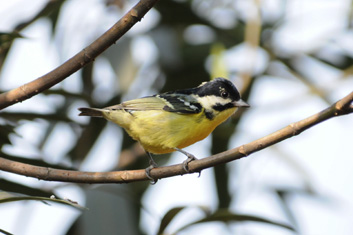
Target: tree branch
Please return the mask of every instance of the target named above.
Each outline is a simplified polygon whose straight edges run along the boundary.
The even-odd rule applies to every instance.
[[[318,124],[331,118],[348,114],[353,113],[353,91],[350,94],[324,110],[300,121],[293,123],[282,129],[262,138],[241,146],[203,159],[193,161],[188,164],[190,173],[199,172],[204,169],[212,167],[221,164],[240,159],[291,137],[298,135],[302,132]],[[2,158],[0,158],[0,170],[48,181],[74,182],[77,183],[125,183],[137,181],[150,180],[146,177],[145,170],[137,170],[106,172],[81,172],[77,171],[61,170],[31,165],[17,162]],[[151,172],[151,176],[156,179],[171,177],[173,176],[187,174],[184,170],[182,164],[155,168]]]
[[[87,64],[93,61],[96,57],[113,44],[121,37],[135,24],[142,19],[142,18],[154,5],[159,0],[141,0],[115,24],[100,37],[80,52],[55,69],[48,73],[28,83],[7,92],[0,94],[0,110],[16,103],[21,102],[51,87],[60,82]]]

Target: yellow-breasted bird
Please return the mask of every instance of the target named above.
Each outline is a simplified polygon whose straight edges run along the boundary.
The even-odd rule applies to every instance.
[[[208,82],[204,82],[197,87],[183,90],[178,90],[132,100],[116,105],[100,109],[96,108],[78,108],[81,111],[80,116],[102,117],[117,124],[126,130],[129,135],[143,146],[149,157],[150,161],[150,165],[146,170],[146,174],[151,180],[150,171],[157,166],[150,153],[157,154],[162,154],[178,151],[189,157],[183,162],[185,171],[188,171],[188,163],[196,158],[193,155],[181,149],[205,138],[220,124],[226,120],[240,107],[250,107],[247,103],[242,100],[238,91],[232,82],[224,78],[217,78]]]

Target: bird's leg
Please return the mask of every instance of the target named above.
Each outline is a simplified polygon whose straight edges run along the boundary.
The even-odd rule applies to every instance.
[[[146,175],[149,179],[153,181],[152,184],[155,184],[158,180],[159,179],[155,179],[150,175],[150,171],[154,168],[158,166],[157,165],[155,161],[153,159],[151,153],[146,151],[147,154],[149,158],[149,165],[150,163],[149,167],[148,167],[145,169]]]
[[[188,163],[194,160],[197,160],[197,158],[193,155],[183,150],[178,148],[173,148],[176,150],[182,153],[186,156],[187,156],[187,158],[183,163],[183,169],[187,172],[189,172]]]

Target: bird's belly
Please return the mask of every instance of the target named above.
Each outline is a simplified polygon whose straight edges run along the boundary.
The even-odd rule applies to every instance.
[[[175,151],[175,148],[183,148],[188,146],[207,137],[218,125],[226,120],[230,115],[234,113],[235,109],[230,109],[219,114],[212,120],[207,119],[203,113],[195,114],[181,114],[169,112],[152,110],[154,111],[135,111],[131,117],[135,119],[130,122],[130,126],[123,126],[130,136],[141,143],[145,150],[152,153],[159,154],[167,153]]]

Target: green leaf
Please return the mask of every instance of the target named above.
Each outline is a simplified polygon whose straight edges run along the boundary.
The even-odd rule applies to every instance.
[[[176,216],[183,210],[192,207],[177,207],[170,209],[164,216],[161,221],[159,229],[157,234],[163,234],[166,228],[175,217]],[[209,214],[209,208],[207,207],[201,206],[197,206],[197,208],[201,209],[205,214],[205,215]]]
[[[9,136],[11,133],[15,133],[15,129],[14,131],[15,126],[14,125],[6,124],[0,124],[0,149],[5,144],[11,144],[9,137]]]
[[[158,234],[163,234],[163,233],[165,229],[170,223],[178,213],[184,209],[186,207],[176,207],[171,209],[170,209],[164,216],[161,221],[157,235]]]
[[[14,194],[11,194],[7,192],[0,192],[0,203],[4,203],[22,201],[28,201],[32,200],[36,201],[40,201],[48,205],[51,205],[47,202],[53,202],[71,206],[77,209],[88,209],[84,207],[79,205],[78,203],[69,199],[58,199],[54,197],[56,196],[52,196],[48,198],[47,197],[27,196],[14,196]]]
[[[177,233],[188,228],[193,225],[205,223],[210,222],[222,222],[226,223],[231,222],[260,222],[269,224],[282,227],[290,230],[295,231],[293,227],[283,223],[274,221],[267,219],[261,217],[243,214],[237,214],[233,213],[226,209],[222,209],[217,211],[211,215],[199,220],[192,223],[188,224],[181,228],[177,231],[174,233]]]

